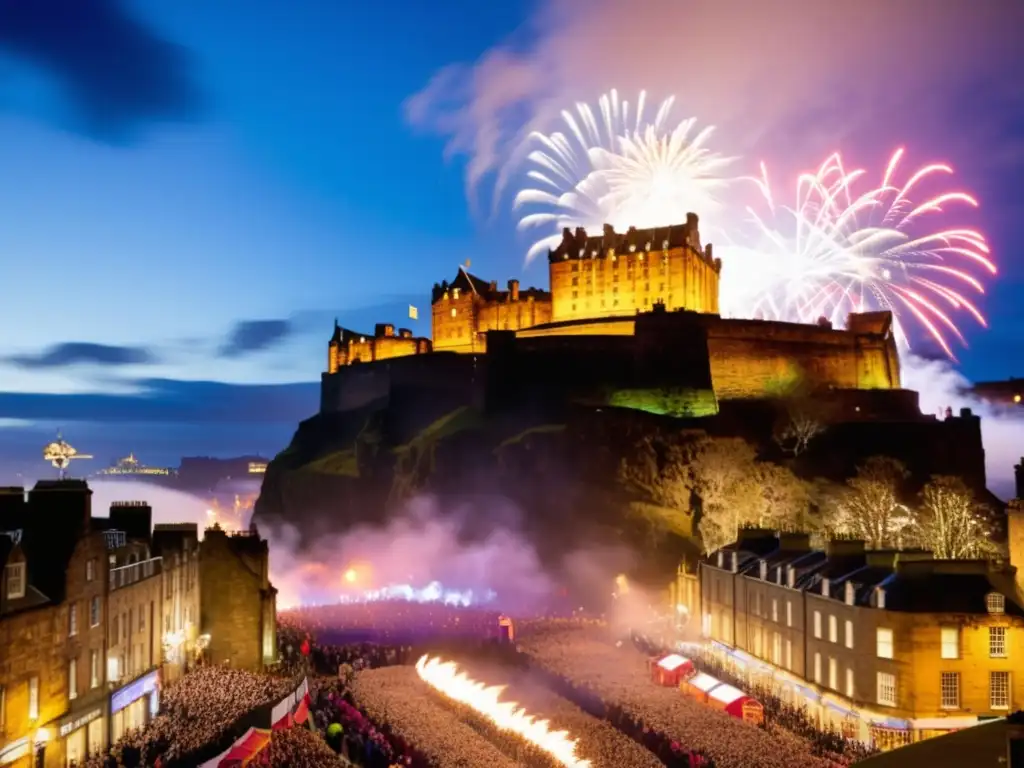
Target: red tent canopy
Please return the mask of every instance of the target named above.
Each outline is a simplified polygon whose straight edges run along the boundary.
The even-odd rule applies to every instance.
[[[233,746],[221,759],[218,765],[222,768],[239,768],[249,765],[270,743],[271,735],[269,730],[251,729],[248,733]]]

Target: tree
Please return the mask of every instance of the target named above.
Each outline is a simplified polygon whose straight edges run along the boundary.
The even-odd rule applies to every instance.
[[[620,463],[619,481],[636,498],[628,505],[631,518],[643,524],[653,544],[669,533],[685,537],[692,536],[692,480],[689,467],[692,448],[688,440],[677,438],[670,441],[663,441],[647,435],[636,446],[632,455]]]
[[[998,549],[991,540],[990,511],[977,502],[972,492],[960,478],[947,476],[934,476],[922,491],[918,517],[918,535],[920,544],[931,551],[937,559],[970,559],[992,557],[998,553]]]
[[[704,438],[695,445],[691,467],[694,490],[701,500],[701,517],[699,528],[704,550],[710,553],[737,539],[740,527],[758,524],[764,509],[763,500],[757,480],[756,453],[751,445],[741,438]]]
[[[848,480],[846,488],[837,494],[834,507],[828,515],[829,521],[827,526],[830,532],[850,536],[864,540],[867,547],[876,549],[902,546],[909,537],[909,528],[914,523],[912,511],[899,501],[900,488],[909,474],[902,463],[889,457],[876,456],[868,459],[857,469],[856,476]]]
[[[809,486],[799,478],[787,467],[769,462],[758,462],[755,466],[755,475],[757,484],[760,490],[761,508],[757,523],[760,528],[773,528],[781,530],[795,530],[806,531],[809,525],[808,514],[811,496]]]
[[[813,439],[824,432],[827,427],[827,414],[825,408],[817,401],[806,395],[797,394],[785,400],[780,414],[773,431],[773,439],[783,451],[795,457],[805,452]]]

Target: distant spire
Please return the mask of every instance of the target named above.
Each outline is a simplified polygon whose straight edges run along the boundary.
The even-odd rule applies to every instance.
[[[338,317],[335,317],[334,322],[334,329],[337,330],[339,329]]]

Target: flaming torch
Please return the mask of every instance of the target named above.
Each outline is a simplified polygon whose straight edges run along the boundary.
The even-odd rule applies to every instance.
[[[498,728],[510,731],[549,754],[556,761],[567,768],[591,768],[591,762],[577,757],[578,742],[569,736],[567,731],[553,731],[548,720],[540,720],[530,715],[515,702],[500,702],[499,698],[505,686],[487,686],[470,678],[452,662],[446,662],[423,655],[417,663],[416,669],[420,678],[444,696],[472,709],[495,724]]]

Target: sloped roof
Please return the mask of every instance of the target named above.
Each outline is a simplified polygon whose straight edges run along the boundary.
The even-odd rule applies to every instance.
[[[618,233],[607,223],[600,234],[590,234],[583,228],[578,228],[574,231],[568,228],[564,228],[562,242],[553,250],[549,251],[549,261],[555,261],[567,258],[604,258],[610,249],[614,249],[616,253],[641,252],[647,250],[657,251],[684,247],[690,244],[691,234],[698,232],[697,215],[687,214],[687,222],[671,226],[642,229],[631,227],[624,233]]]
[[[905,768],[909,766],[927,766],[931,768],[961,768],[965,766],[989,766],[1006,765],[1008,733],[1012,724],[1021,722],[1024,717],[1019,711],[1008,718],[981,724],[925,740],[883,753],[856,763],[856,768]]]

